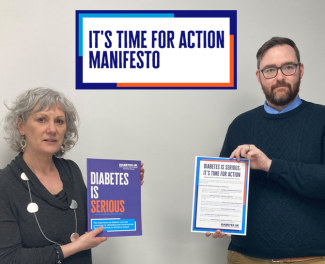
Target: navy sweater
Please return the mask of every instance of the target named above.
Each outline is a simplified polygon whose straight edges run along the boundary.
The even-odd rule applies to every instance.
[[[220,157],[229,157],[232,152],[238,145],[247,144],[253,144],[267,155],[272,161],[269,172],[251,169],[248,204],[247,236],[233,236],[228,250],[233,250],[252,257],[276,259],[281,258],[312,256],[325,256],[325,130],[325,106],[318,105],[304,101],[301,105],[293,110],[286,113],[275,115],[266,113],[262,106],[247,112],[237,117],[229,127]]]

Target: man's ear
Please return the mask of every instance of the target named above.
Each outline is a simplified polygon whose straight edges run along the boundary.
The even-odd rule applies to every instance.
[[[301,80],[304,74],[304,64],[302,63],[301,62],[299,67],[300,69],[300,78]]]
[[[21,135],[25,135],[25,131],[24,130],[25,124],[21,118],[19,116],[18,121],[18,122],[17,126],[19,131]]]
[[[260,75],[260,71],[258,70],[256,70],[256,76],[259,83],[261,84]]]

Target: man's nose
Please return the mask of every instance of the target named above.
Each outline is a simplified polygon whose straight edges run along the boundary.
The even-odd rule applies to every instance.
[[[279,80],[283,80],[285,76],[282,72],[281,68],[278,68],[277,70],[277,74],[276,78]]]

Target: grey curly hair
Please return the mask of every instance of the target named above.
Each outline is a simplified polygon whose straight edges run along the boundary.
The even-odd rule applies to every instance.
[[[5,138],[12,150],[19,152],[21,151],[21,142],[23,138],[18,129],[18,119],[21,118],[23,122],[27,121],[29,114],[33,112],[34,107],[39,103],[39,107],[35,112],[39,112],[51,107],[57,106],[65,112],[66,122],[67,127],[63,141],[65,151],[72,149],[78,140],[78,134],[79,116],[73,104],[61,93],[52,89],[40,87],[29,90],[18,96],[10,108],[5,102],[4,104],[9,110],[4,119],[4,126]],[[54,154],[59,157],[63,155],[60,150]]]

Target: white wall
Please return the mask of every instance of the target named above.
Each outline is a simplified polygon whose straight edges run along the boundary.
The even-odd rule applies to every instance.
[[[229,124],[239,114],[263,103],[264,97],[255,76],[256,64],[255,54],[262,44],[273,36],[283,36],[291,38],[296,42],[301,54],[301,60],[305,65],[305,75],[301,84],[301,97],[308,101],[324,104],[325,91],[323,81],[325,69],[324,63],[325,53],[324,14],[325,2],[318,0],[311,1],[293,0],[282,1],[203,0],[126,1],[108,0],[46,0],[0,0],[0,101],[10,101],[25,90],[40,86],[51,87],[63,92],[75,104],[81,118],[80,137],[78,144],[66,157],[75,161],[86,176],[86,158],[141,159],[145,164],[145,183],[142,189],[143,237],[111,238],[93,251],[93,259],[95,264],[108,263],[120,264],[137,263],[145,264],[182,263],[225,263],[227,247],[229,242],[228,238],[215,240],[200,234],[190,232],[193,184],[194,160],[195,155],[218,156]],[[75,10],[238,10],[238,68],[238,90],[234,91],[165,90],[83,91],[75,90]],[[0,168],[4,167],[17,154],[9,150],[4,140],[0,140]],[[0,104],[0,120],[4,117],[6,110],[5,106]]]

